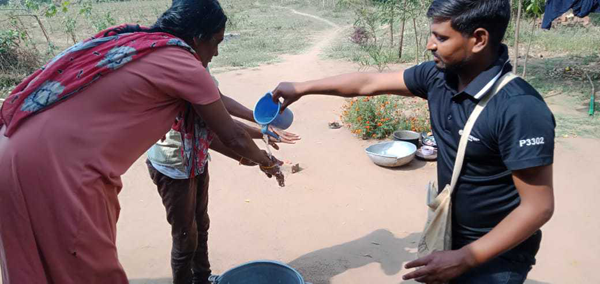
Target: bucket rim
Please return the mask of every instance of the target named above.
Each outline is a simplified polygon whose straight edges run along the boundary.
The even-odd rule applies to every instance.
[[[216,278],[216,283],[217,283],[222,280],[223,277],[227,275],[227,273],[235,270],[242,267],[250,265],[259,264],[274,264],[288,269],[293,272],[297,276],[300,283],[306,283],[304,279],[300,273],[297,270],[283,262],[274,260],[260,259],[262,260],[255,260],[240,264],[230,269],[229,269],[217,277]]]

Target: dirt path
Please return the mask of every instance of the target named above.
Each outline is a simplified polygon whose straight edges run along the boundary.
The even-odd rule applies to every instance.
[[[306,280],[316,284],[400,283],[402,275],[408,272],[401,267],[405,262],[414,259],[415,243],[425,220],[425,184],[435,176],[435,163],[414,162],[406,167],[394,170],[374,166],[364,153],[364,147],[375,142],[356,139],[346,129],[330,130],[326,123],[338,118],[343,99],[308,97],[292,106],[296,118],[291,130],[301,135],[304,139],[295,146],[283,146],[276,156],[302,165],[304,171],[287,177],[287,188],[279,188],[274,180],[269,180],[255,168],[244,168],[218,154],[214,154],[210,166],[211,177],[210,212],[212,223],[210,231],[210,255],[214,272],[218,274],[243,262],[259,259],[271,259],[285,262],[300,270]],[[555,181],[557,208],[554,218],[544,229],[544,239],[538,262],[531,273],[529,283],[600,283],[600,277],[594,272],[599,260],[600,218],[596,204],[599,200],[600,168],[598,164],[600,142],[596,140],[574,139],[560,140],[557,144],[555,164]],[[124,188],[120,196],[122,211],[118,226],[118,243],[120,259],[133,284],[170,282],[170,231],[160,199],[149,177],[142,158],[124,176]],[[217,74],[223,92],[250,106],[267,91],[275,87],[279,81],[312,79],[358,70],[354,64],[319,59],[318,55],[338,31],[333,25],[306,54],[285,56],[282,63],[241,71]]]
[[[339,28],[339,25],[321,17],[310,14],[304,13],[288,7],[277,6],[273,6],[274,8],[285,9],[290,11],[295,14],[300,15],[307,17],[312,18],[318,21],[320,21],[326,23],[330,26],[334,28]]]

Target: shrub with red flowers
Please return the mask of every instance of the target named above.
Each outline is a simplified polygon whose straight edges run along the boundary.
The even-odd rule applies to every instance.
[[[374,138],[378,139],[382,139],[386,138],[396,130],[410,130],[420,132],[429,132],[431,128],[430,126],[429,113],[426,101],[415,98],[406,98],[395,96],[385,95],[387,96],[367,97],[356,98],[349,100],[343,108],[342,120],[354,134],[364,139]]]

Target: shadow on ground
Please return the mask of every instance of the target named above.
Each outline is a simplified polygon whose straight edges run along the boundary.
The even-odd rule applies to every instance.
[[[329,284],[332,278],[337,275],[341,274],[350,269],[358,268],[373,263],[378,263],[383,271],[386,275],[394,275],[399,273],[402,269],[402,264],[415,258],[414,253],[409,252],[409,249],[416,247],[416,242],[418,241],[419,233],[415,233],[403,238],[397,238],[389,230],[379,229],[359,239],[331,247],[318,250],[304,255],[290,262],[289,265],[295,268],[302,274],[306,281],[316,284]]]
[[[421,159],[415,157],[410,163],[404,166],[392,168],[385,168],[394,171],[412,171],[425,167],[428,163],[427,161],[419,160]]]

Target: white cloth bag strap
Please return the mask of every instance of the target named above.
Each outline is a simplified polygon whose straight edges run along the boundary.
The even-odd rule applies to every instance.
[[[512,80],[516,78],[517,76],[511,72],[508,72],[500,78],[498,80],[494,86],[490,91],[477,105],[469,117],[467,121],[460,140],[455,163],[451,180],[449,192],[451,196],[461,171],[463,163],[469,136],[476,121],[478,117],[481,113],[489,101],[508,83]]]

